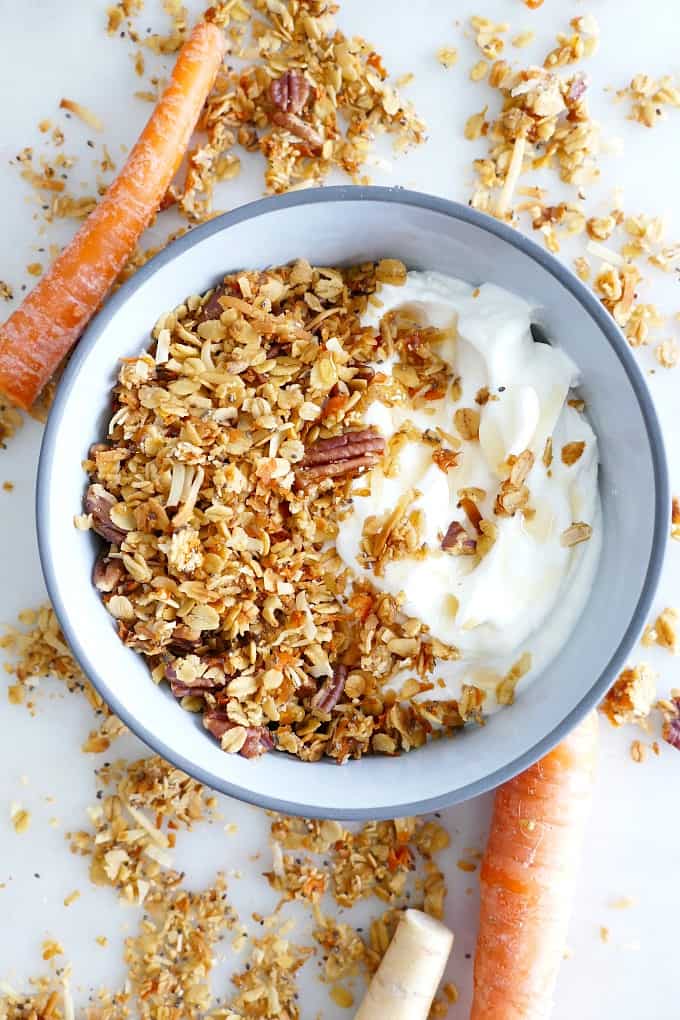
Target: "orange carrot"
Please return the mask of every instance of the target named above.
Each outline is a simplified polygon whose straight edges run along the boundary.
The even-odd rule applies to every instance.
[[[563,952],[582,842],[591,799],[597,748],[597,718],[593,712],[566,740],[536,764],[497,790],[489,839],[480,873],[481,899],[479,932],[474,967],[474,994],[470,1020],[545,1020],[550,1016],[554,988]]]
[[[21,407],[28,409],[102,302],[158,208],[179,165],[225,52],[225,38],[220,28],[205,21],[197,25],[180,51],[171,79],[119,176],[72,240],[31,293],[0,328],[0,391]]]

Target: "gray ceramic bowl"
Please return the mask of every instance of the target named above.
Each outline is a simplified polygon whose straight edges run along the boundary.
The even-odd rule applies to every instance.
[[[649,394],[625,340],[595,297],[550,254],[507,226],[458,204],[398,189],[344,187],[306,191],[256,202],[213,220],[174,243],[143,268],[113,296],[85,334],[61,381],[43,442],[37,493],[38,540],[46,583],[63,630],[81,666],[106,701],[128,726],[164,757],[212,787],[255,804],[304,815],[345,818],[392,817],[437,809],[492,789],[544,754],[598,703],[623,665],[646,619],[658,578],[668,531],[669,491],[661,434]],[[145,662],[119,642],[109,617],[90,582],[96,539],[73,528],[72,517],[80,511],[85,479],[80,465],[90,443],[103,434],[118,359],[143,350],[157,315],[190,294],[210,288],[226,271],[284,263],[300,256],[326,266],[397,255],[411,267],[437,270],[477,283],[490,280],[540,305],[544,327],[581,367],[589,416],[600,441],[604,542],[598,573],[587,607],[566,647],[510,708],[497,713],[487,725],[398,758],[368,757],[340,768],[330,763],[305,764],[284,754],[272,753],[254,762],[223,753],[194,716],[181,710],[168,691],[151,683]]]

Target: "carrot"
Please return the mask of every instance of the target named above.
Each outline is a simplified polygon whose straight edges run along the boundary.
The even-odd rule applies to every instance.
[[[102,302],[158,208],[179,165],[225,52],[225,38],[220,28],[205,21],[196,26],[180,52],[169,83],[117,179],[48,272],[0,329],[0,391],[21,407],[28,409]]]
[[[474,994],[470,1020],[545,1020],[550,1016],[554,988],[564,948],[580,852],[591,798],[597,751],[597,718],[593,712],[566,740],[536,764],[497,790],[489,839],[480,873],[481,898],[479,931],[474,967]]]

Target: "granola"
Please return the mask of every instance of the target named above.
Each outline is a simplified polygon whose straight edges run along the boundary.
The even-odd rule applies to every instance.
[[[362,426],[362,413],[374,394],[389,385],[367,365],[396,348],[402,352],[400,385],[416,395],[424,383],[428,400],[448,383],[448,370],[441,358],[425,356],[431,333],[388,324],[380,335],[360,322],[379,281],[405,279],[402,263],[387,260],[346,270],[312,267],[304,261],[265,273],[236,273],[205,298],[193,297],[155,324],[153,351],[121,366],[109,436],[92,447],[86,465],[91,478],[78,527],[94,529],[107,545],[94,570],[94,581],[124,641],[147,657],[154,680],[166,682],[185,709],[202,712],[204,724],[226,751],[254,757],[274,747],[311,761],[326,754],[341,762],[369,751],[392,754],[422,745],[430,734],[454,730],[463,724],[454,702],[417,702],[383,689],[390,677],[407,667],[419,678],[411,695],[419,694],[439,655],[453,654],[400,612],[399,599],[379,592],[349,573],[331,545],[357,476],[385,458],[385,441],[375,429]],[[381,536],[378,556],[403,537],[396,522]]]
[[[85,464],[90,480],[77,526],[95,531],[105,543],[92,577],[123,641],[147,658],[154,681],[166,684],[184,709],[201,714],[204,726],[226,752],[254,758],[273,749],[313,762],[325,755],[341,763],[369,752],[394,755],[481,720],[485,694],[468,680],[449,689],[438,671],[461,657],[456,643],[480,623],[463,617],[453,645],[450,626],[423,620],[413,602],[407,612],[408,586],[384,581],[396,565],[415,568],[432,555],[468,559],[474,571],[500,540],[504,518],[534,519],[529,483],[532,470],[548,470],[528,448],[492,467],[489,488],[458,487],[457,513],[436,524],[450,497],[448,476],[481,456],[495,458],[481,429],[483,416],[505,414],[506,388],[475,385],[472,399],[446,353],[451,331],[428,325],[391,297],[424,286],[428,274],[407,275],[403,262],[390,259],[347,269],[311,266],[305,260],[265,272],[235,272],[202,297],[192,296],[156,322],[151,351],[121,364],[107,439],[92,446]],[[403,457],[414,463],[414,449],[438,495],[436,512],[415,483],[376,513],[363,513],[373,481],[403,479]],[[515,659],[510,658],[495,683],[498,705],[513,701]],[[389,437],[364,418],[378,407],[403,415]],[[305,90],[292,80],[275,93],[280,103],[298,109],[306,100]],[[562,548],[590,540],[591,525],[577,521],[562,535]],[[355,564],[347,536],[361,502],[361,546]],[[583,440],[563,446],[563,462],[574,466],[586,448]],[[460,601],[447,588],[447,620],[456,619]],[[487,298],[479,288],[468,288],[475,315]],[[426,425],[416,429],[406,409],[424,413]],[[433,277],[430,286],[456,283]]]

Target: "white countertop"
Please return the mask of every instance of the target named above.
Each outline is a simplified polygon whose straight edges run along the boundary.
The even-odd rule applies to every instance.
[[[512,35],[530,26],[538,35],[531,50],[509,52],[524,63],[529,52],[541,58],[573,15],[593,11],[602,25],[602,48],[589,67],[593,82],[591,105],[603,123],[605,135],[624,138],[624,156],[605,158],[596,215],[610,210],[613,187],[623,185],[627,211],[669,215],[669,238],[680,239],[680,204],[676,201],[680,145],[680,111],[674,110],[651,131],[626,121],[624,105],[615,106],[605,87],[620,88],[641,70],[656,75],[678,71],[680,11],[675,0],[654,0],[644,5],[598,0],[589,5],[568,0],[531,13],[519,0],[488,0],[482,5],[423,0],[415,6],[408,0],[344,0],[340,25],[371,40],[396,76],[412,70],[416,78],[407,91],[429,126],[429,141],[423,148],[395,161],[392,174],[374,173],[374,182],[401,184],[462,200],[469,198],[474,145],[462,139],[464,119],[487,102],[487,88],[468,82],[466,73],[478,56],[453,19],[478,14],[511,21]],[[83,1001],[88,988],[121,980],[120,941],[135,925],[136,911],[119,905],[112,892],[89,885],[85,861],[70,854],[63,833],[87,825],[85,809],[94,797],[93,768],[105,758],[144,755],[144,745],[129,736],[101,756],[83,755],[79,749],[93,722],[83,698],[62,695],[56,682],[42,685],[35,718],[1,698],[0,845],[0,954],[0,977],[16,984],[41,971],[40,942],[49,935],[61,940],[73,965],[76,999]],[[678,1011],[674,963],[680,893],[674,867],[680,849],[680,818],[673,813],[680,775],[680,754],[663,744],[661,756],[636,765],[628,756],[633,730],[615,731],[603,722],[601,767],[569,940],[570,954],[560,972],[555,1019],[676,1020]],[[38,120],[68,123],[65,152],[79,152],[83,181],[93,181],[87,127],[59,116],[58,101],[64,95],[86,104],[102,117],[113,158],[134,139],[150,108],[130,96],[139,86],[125,43],[103,34],[105,0],[33,0],[29,3],[2,4],[3,59],[0,63],[0,95],[4,97],[0,146],[0,201],[4,217],[0,275],[20,293],[27,263],[45,259],[34,248],[69,236],[71,223],[39,240],[27,188],[7,162],[24,146],[39,143]],[[0,491],[0,619],[11,623],[19,610],[44,600],[33,530],[33,488],[41,428],[31,421],[0,453],[0,482],[13,481],[14,492]],[[226,835],[220,826],[203,827],[179,839],[178,858],[193,886],[208,880],[217,867],[243,872],[230,882],[230,895],[243,915],[270,909],[276,900],[259,874],[268,867],[265,813],[222,798],[224,819],[238,823],[238,835]],[[466,1018],[475,934],[476,878],[455,868],[462,847],[483,845],[489,797],[442,813],[453,838],[447,869],[450,888],[445,917],[457,936],[449,972],[462,991],[451,1017]],[[677,428],[677,396],[680,372],[658,369],[648,380],[665,428],[674,491],[680,492],[680,438]],[[314,975],[314,964],[306,966],[301,983],[302,1019],[312,1020],[320,1009],[327,1020],[350,1015],[334,1005]],[[259,159],[252,157],[238,180],[221,188],[220,205],[227,209],[262,194]],[[680,603],[680,543],[670,545],[656,607]],[[680,685],[679,659],[645,650],[639,653],[659,670],[661,692]],[[678,276],[657,277],[649,296],[671,316],[678,310]],[[12,801],[20,801],[34,813],[30,833],[16,836],[8,818]],[[458,67],[445,72],[433,55],[441,45],[459,47]],[[611,902],[629,896],[636,902],[627,910],[612,909]],[[82,897],[66,909],[62,898],[78,887]],[[649,350],[638,359],[646,372],[656,365]],[[106,951],[93,942],[99,933],[110,937]],[[600,926],[610,929],[609,942],[601,942]],[[640,514],[645,513],[647,494],[640,492]],[[304,925],[292,937],[304,942]],[[667,333],[680,331],[671,321]]]

